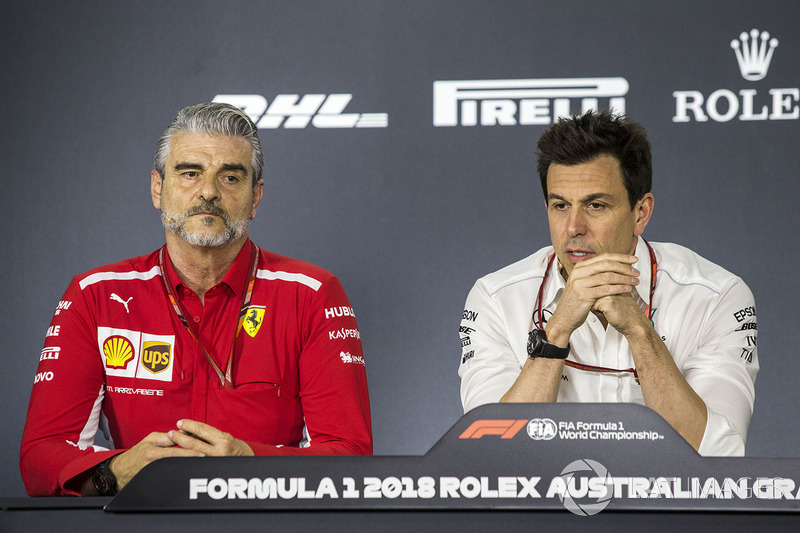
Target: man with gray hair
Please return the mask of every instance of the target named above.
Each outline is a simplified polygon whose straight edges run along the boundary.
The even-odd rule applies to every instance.
[[[30,495],[110,495],[125,486],[143,466],[164,457],[354,454],[372,454],[371,424],[364,360],[355,315],[338,280],[329,272],[310,264],[262,250],[248,238],[248,223],[255,217],[263,194],[263,158],[256,127],[242,110],[224,103],[206,103],[182,109],[158,142],[151,179],[151,196],[166,229],[166,245],[153,253],[100,267],[75,277],[56,309],[41,356],[34,385],[21,447],[20,469]],[[107,420],[114,450],[93,445],[103,414]]]

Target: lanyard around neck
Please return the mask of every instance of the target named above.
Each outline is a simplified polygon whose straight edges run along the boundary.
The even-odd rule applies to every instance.
[[[166,245],[159,251],[159,265],[161,269],[162,279],[166,293],[174,311],[190,335],[198,344],[203,351],[208,361],[220,380],[221,387],[225,389],[233,389],[232,372],[235,348],[252,295],[260,253],[259,249],[251,240],[252,250],[252,259],[245,291],[242,298],[234,337],[227,361],[225,373],[201,342],[199,334],[187,320],[179,300],[176,295],[171,284],[167,279],[166,258]]]

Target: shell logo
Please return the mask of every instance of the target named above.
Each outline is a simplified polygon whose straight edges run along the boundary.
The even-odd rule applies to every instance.
[[[125,369],[134,356],[133,348],[130,342],[127,338],[116,335],[108,338],[103,345],[103,351],[106,357],[106,365],[108,368]]]

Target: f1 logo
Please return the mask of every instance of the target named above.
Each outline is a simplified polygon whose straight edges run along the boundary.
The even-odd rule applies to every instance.
[[[501,439],[509,439],[514,437],[528,422],[528,420],[515,420],[478,420],[472,423],[459,437],[459,439],[479,439],[486,435],[499,435]]]

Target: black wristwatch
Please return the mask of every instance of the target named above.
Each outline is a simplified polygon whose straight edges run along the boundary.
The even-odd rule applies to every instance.
[[[110,468],[110,463],[113,458],[112,457],[97,465],[94,470],[92,476],[92,481],[95,488],[101,496],[111,496],[116,494],[118,490],[116,477]]]
[[[535,328],[528,334],[527,350],[528,356],[532,359],[540,357],[554,359],[566,359],[570,351],[570,346],[563,348],[550,344],[547,341],[545,330],[539,328]]]

